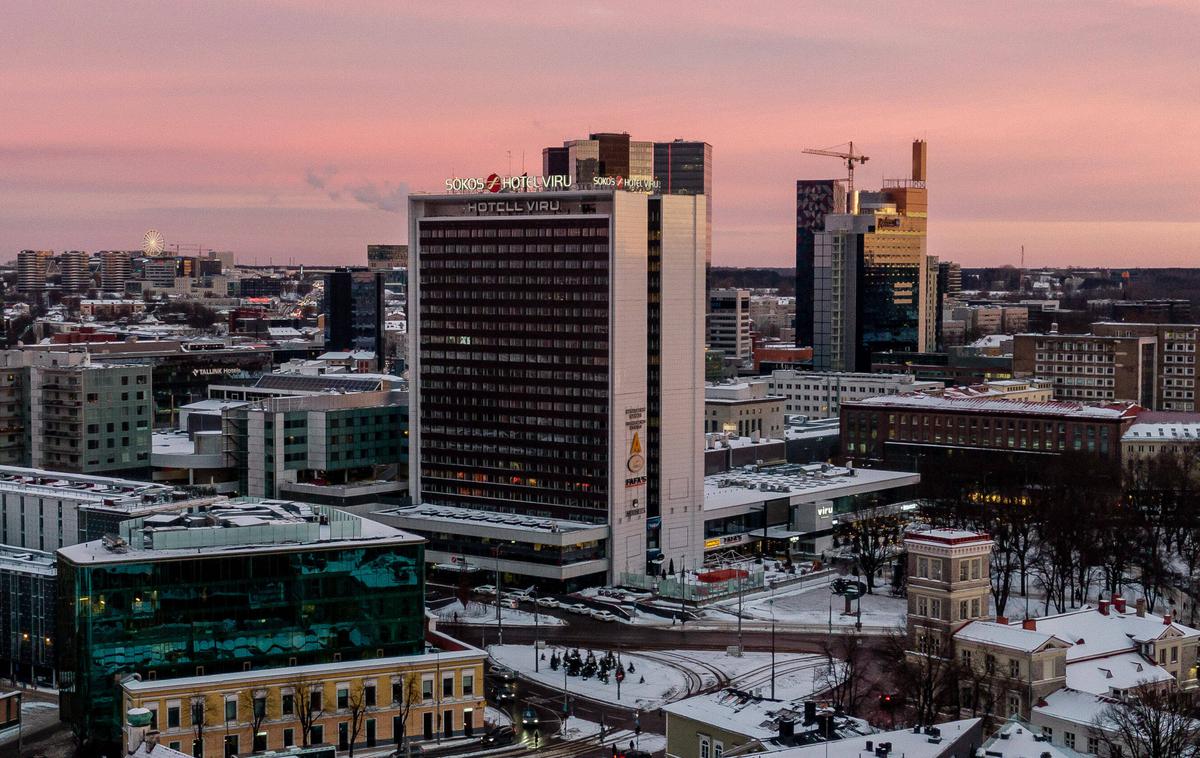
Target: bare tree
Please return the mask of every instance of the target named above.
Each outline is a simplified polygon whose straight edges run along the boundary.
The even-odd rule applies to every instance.
[[[368,709],[365,684],[361,681],[350,683],[347,699],[347,709],[349,717],[348,739],[349,743],[348,752],[349,758],[353,758],[356,741],[363,728],[365,717]]]
[[[865,578],[868,593],[873,594],[876,575],[897,553],[903,536],[903,521],[899,515],[891,512],[876,499],[855,519],[846,521],[838,527],[838,535],[842,545],[849,549]]]
[[[414,671],[401,675],[398,691],[394,691],[393,699],[396,707],[401,729],[400,744],[405,744],[407,739],[407,726],[410,715],[416,705],[422,702],[420,678]]]
[[[293,681],[289,685],[293,691],[293,707],[295,715],[301,726],[301,745],[307,747],[311,738],[312,729],[316,722],[325,715],[325,703],[322,682],[305,678],[300,678]]]
[[[204,735],[211,716],[211,710],[206,695],[201,692],[193,692],[188,698],[190,715],[194,734],[193,755],[197,758],[201,758],[204,754]]]
[[[856,715],[867,691],[868,653],[859,636],[854,634],[838,634],[829,638],[821,645],[826,659],[826,668],[818,675],[817,684],[828,696],[835,705],[851,715]]]
[[[937,722],[938,713],[953,702],[957,680],[958,668],[954,660],[948,657],[952,651],[936,634],[913,639],[902,626],[892,634],[885,645],[886,660],[890,661],[891,675],[895,688],[905,696],[915,724],[928,725]]]
[[[265,688],[255,690],[243,690],[239,693],[240,709],[246,713],[250,714],[249,722],[251,729],[250,738],[252,751],[256,752],[260,749],[256,745],[257,736],[266,720],[268,711],[268,692]]]
[[[1114,701],[1097,716],[1091,734],[1107,749],[1105,754],[1129,758],[1173,758],[1193,754],[1200,745],[1200,723],[1194,698],[1190,694],[1174,689],[1163,689],[1148,683],[1141,683],[1123,701]]]

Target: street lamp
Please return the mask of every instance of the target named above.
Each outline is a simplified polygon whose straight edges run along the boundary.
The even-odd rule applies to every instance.
[[[771,611],[771,699],[775,700],[775,688],[776,680],[775,657],[776,648],[775,641],[775,635],[776,621],[774,609],[774,592],[775,586],[773,582],[771,585],[769,604]]]
[[[496,568],[496,620],[498,632],[498,645],[503,646],[502,610],[501,606],[502,598],[502,577],[499,560],[501,545],[498,544],[494,549]]]
[[[535,618],[534,653],[535,673],[539,672],[539,667],[540,653],[538,645],[539,627],[539,616],[536,589],[530,591],[530,596],[533,602]]]

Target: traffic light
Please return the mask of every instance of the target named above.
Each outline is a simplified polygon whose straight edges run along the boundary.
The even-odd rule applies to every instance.
[[[890,711],[894,706],[893,696],[887,692],[879,695],[879,707],[883,710]]]

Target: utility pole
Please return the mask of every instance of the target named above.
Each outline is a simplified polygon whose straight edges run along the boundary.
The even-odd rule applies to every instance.
[[[535,674],[539,671],[540,650],[538,646],[539,628],[539,619],[537,598],[535,589],[530,595],[533,601],[535,616],[535,638],[534,642]]]
[[[739,657],[743,654],[744,649],[743,642],[742,624],[743,606],[743,588],[742,573],[741,569],[734,569],[738,572],[737,576],[738,588],[738,620],[737,618],[738,649]]]
[[[774,610],[774,583],[772,583],[769,604],[771,608],[771,700],[775,699],[776,670],[775,665],[775,654],[776,650],[775,637],[776,620]]]
[[[499,557],[500,553],[500,546],[495,547],[496,571],[496,620],[498,632],[498,644],[503,646],[502,614],[501,606],[502,582],[502,575],[500,569]]]

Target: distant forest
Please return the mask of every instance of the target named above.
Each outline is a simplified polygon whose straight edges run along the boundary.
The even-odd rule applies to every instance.
[[[781,295],[789,296],[794,295],[795,285],[795,268],[750,268],[712,267],[709,273],[709,289],[729,288],[752,289],[777,289]]]

